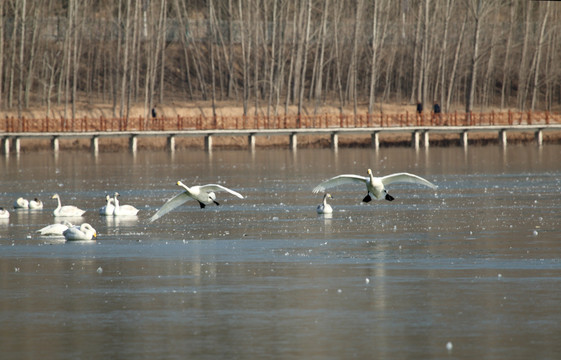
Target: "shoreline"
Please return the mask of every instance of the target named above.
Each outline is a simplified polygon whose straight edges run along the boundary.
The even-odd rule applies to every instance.
[[[231,150],[239,150],[248,149],[247,136],[213,136],[212,149]],[[365,148],[372,147],[371,135],[353,134],[348,135],[339,135],[338,142],[338,148]],[[329,135],[298,135],[298,148],[330,148],[332,143]],[[379,136],[379,146],[384,148],[391,147],[411,147],[411,136],[404,133],[390,133]],[[117,152],[130,147],[129,139],[125,137],[98,138],[99,152]],[[32,152],[52,150],[52,144],[50,139],[22,138],[19,144],[19,152]],[[290,139],[286,136],[257,136],[255,140],[255,148],[290,148]],[[458,134],[443,134],[435,133],[430,136],[429,147],[458,147],[463,146]],[[136,146],[137,150],[168,150],[168,144],[165,135],[160,137],[138,137]],[[87,138],[73,138],[67,139],[59,138],[59,150],[91,151],[91,140]],[[175,150],[205,149],[205,137],[176,137],[174,146]],[[480,132],[469,135],[469,145],[477,145],[481,146],[501,144],[495,132]],[[521,132],[510,134],[508,138],[508,144],[526,144],[535,142],[535,134],[531,132]],[[557,132],[543,133],[543,144],[561,144],[561,133]]]

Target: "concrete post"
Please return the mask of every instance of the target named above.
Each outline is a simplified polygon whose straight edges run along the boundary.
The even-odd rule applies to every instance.
[[[17,138],[14,138],[14,145],[13,143],[14,150],[16,154],[19,154],[21,149],[21,142],[19,137],[15,137]]]
[[[507,138],[506,129],[505,131],[504,129],[499,131],[499,143],[504,147],[506,147],[507,143]]]
[[[292,133],[290,136],[290,148],[293,150],[297,150],[297,135],[296,133]]]
[[[172,135],[167,138],[167,146],[169,151],[173,153],[175,150],[175,136]]]
[[[380,149],[379,148],[380,143],[379,142],[379,133],[377,132],[375,132],[371,134],[372,147],[376,150]]]
[[[411,142],[412,148],[413,146],[416,150],[419,149],[419,145],[420,135],[419,131],[414,131],[412,134],[412,138]]]
[[[129,145],[130,151],[134,154],[136,154],[137,150],[137,136],[133,135],[129,138]]]
[[[331,136],[331,147],[333,150],[337,150],[338,148],[338,134],[336,133],[332,133]]]
[[[211,136],[210,134],[205,136],[204,145],[206,151],[212,151],[212,134]]]
[[[56,152],[60,151],[59,150],[59,140],[57,136],[53,137],[51,142],[53,151]]]
[[[99,137],[97,136],[93,136],[90,143],[91,149],[94,154],[97,154],[99,150]]]
[[[425,148],[429,148],[429,133],[428,131],[424,131],[423,134],[423,145]]]
[[[10,151],[10,139],[7,137],[3,138],[2,139],[2,150],[5,155],[9,155]]]
[[[542,146],[543,144],[543,131],[540,129],[535,132],[535,139],[538,146]]]
[[[465,130],[461,133],[460,138],[461,145],[465,148],[469,147],[468,146],[468,132],[469,131]]]
[[[248,135],[248,146],[251,152],[255,150],[255,145],[256,141],[255,134],[252,133]]]

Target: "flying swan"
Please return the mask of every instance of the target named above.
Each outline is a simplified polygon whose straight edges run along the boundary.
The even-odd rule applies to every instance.
[[[327,198],[331,199],[333,198],[331,194],[327,193],[326,193],[323,198],[323,202],[317,206],[316,210],[318,214],[331,214],[333,211],[332,207],[327,202]]]
[[[90,240],[97,236],[96,230],[88,223],[84,223],[79,226],[70,227],[62,233],[67,241]]]
[[[387,193],[385,186],[395,183],[411,183],[428,186],[435,190],[437,186],[425,179],[413,174],[405,173],[397,173],[381,177],[374,177],[370,168],[368,170],[368,177],[365,177],[357,175],[347,174],[334,177],[321,183],[312,190],[315,193],[321,192],[328,188],[331,188],[339,185],[353,183],[366,184],[367,194],[365,198],[364,196],[363,202],[370,202],[372,199],[371,194],[377,199],[385,199],[392,202],[395,198]]]
[[[193,198],[199,202],[200,208],[202,208],[213,203],[217,205],[221,205],[216,200],[216,196],[214,191],[225,191],[239,198],[243,199],[243,196],[237,192],[220,185],[214,184],[210,184],[199,186],[188,187],[179,180],[176,185],[183,187],[185,191],[178,194],[169,200],[150,218],[150,223],[160,218],[169,212],[186,202],[189,198]]]
[[[58,204],[57,208],[53,211],[54,216],[57,217],[78,217],[83,215],[86,211],[82,210],[77,207],[72,205],[67,205],[63,206],[62,207],[60,198],[58,194],[54,194],[52,197],[53,199],[57,199],[58,203]]]

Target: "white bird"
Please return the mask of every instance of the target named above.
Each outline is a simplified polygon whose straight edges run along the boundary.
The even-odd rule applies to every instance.
[[[223,186],[215,184],[210,184],[199,186],[188,187],[179,180],[176,185],[183,187],[185,191],[178,194],[169,200],[150,218],[150,222],[153,222],[184,203],[190,198],[197,200],[199,202],[200,208],[204,208],[205,206],[213,203],[217,205],[221,205],[216,200],[216,196],[214,191],[225,191],[239,198],[243,199],[243,196],[239,193]]]
[[[138,209],[131,205],[120,205],[118,199],[119,193],[116,192],[113,199],[114,203],[114,210],[113,215],[116,216],[134,216],[138,214],[139,209]]]
[[[395,197],[389,195],[385,187],[390,184],[399,182],[406,183],[411,183],[423,185],[436,189],[438,187],[425,179],[413,174],[405,173],[398,173],[389,175],[382,177],[373,177],[371,169],[368,169],[368,177],[365,177],[357,175],[340,175],[332,178],[321,183],[313,189],[313,193],[317,193],[342,184],[357,183],[366,185],[367,193],[366,197],[363,199],[363,203],[372,201],[371,194],[377,199],[385,199],[389,201],[393,201]]]
[[[331,214],[333,211],[332,207],[327,202],[327,198],[331,199],[333,198],[331,194],[327,193],[326,193],[323,198],[323,200],[322,204],[319,204],[316,209],[318,214]]]
[[[32,199],[34,200],[29,201],[29,208],[32,209],[42,209],[43,207],[43,202],[37,198]]]
[[[42,236],[63,236],[64,231],[68,230],[72,225],[70,222],[66,221],[62,221],[61,223],[56,223],[49,225],[46,226],[36,231],[38,233]]]
[[[21,197],[19,197],[14,203],[14,208],[17,209],[19,208],[24,209],[28,209],[29,207],[29,202],[28,200]]]
[[[62,207],[60,198],[58,194],[55,194],[51,197],[54,199],[56,198],[58,202],[58,206],[57,207],[53,212],[54,216],[59,217],[78,217],[83,215],[86,211],[82,210],[77,207],[72,205],[67,205],[63,206]]]
[[[91,239],[97,236],[96,230],[88,223],[84,223],[79,226],[70,227],[62,233],[67,241],[86,240],[93,240]]]
[[[106,195],[106,205],[100,208],[99,213],[104,216],[110,216],[114,215],[115,206],[114,205],[114,199],[109,196],[111,195]]]
[[[11,214],[7,211],[9,210],[3,209],[5,208],[0,207],[0,219],[8,219],[10,215]]]

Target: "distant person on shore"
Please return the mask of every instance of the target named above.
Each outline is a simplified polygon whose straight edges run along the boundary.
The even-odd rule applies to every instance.
[[[438,125],[442,125],[441,120],[441,108],[437,101],[436,100],[434,101],[433,110],[435,123]]]
[[[156,106],[154,106],[151,111],[152,118],[154,121],[157,117]]]
[[[423,105],[421,101],[419,99],[417,102],[416,112],[417,110],[417,126],[422,125],[423,121]]]

